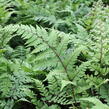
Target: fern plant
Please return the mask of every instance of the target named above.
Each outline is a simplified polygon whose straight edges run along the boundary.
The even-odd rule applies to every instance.
[[[16,13],[16,12],[12,7],[12,1],[10,0],[5,1],[7,0],[1,0],[0,3],[0,14],[1,12],[0,19],[0,24],[2,25],[6,25],[6,24],[9,20],[10,19],[12,14]]]
[[[108,80],[109,76],[108,71],[109,73],[108,68],[108,37],[109,33],[108,32],[109,28],[108,27],[108,22],[109,24],[108,17],[109,16],[108,13],[109,9],[108,6],[104,7],[103,2],[102,4],[101,0],[100,1],[96,3],[94,7],[90,13],[90,15],[89,17],[89,13],[88,16],[89,18],[87,19],[89,26],[86,26],[90,28],[88,33],[82,26],[82,28],[83,30],[86,37],[85,36],[85,41],[83,39],[83,41],[88,48],[89,49],[88,52],[84,53],[86,57],[87,60],[91,60],[91,65],[89,67],[89,75],[86,77],[89,82],[97,88],[91,89],[93,90],[92,92],[93,94],[91,95],[94,95],[93,91],[96,91],[96,95],[100,96],[98,94],[102,93],[102,95],[101,97],[102,101],[106,101],[107,105],[108,103],[108,101],[105,95],[103,94],[108,91],[108,89],[104,90],[105,89],[104,87],[107,83],[108,85]],[[78,28],[81,29],[80,25]],[[85,42],[86,40],[88,42]],[[92,15],[93,13],[93,16],[91,16]],[[89,76],[90,75],[92,76]],[[102,89],[102,92],[101,91]]]
[[[28,106],[28,105],[32,105],[33,109],[83,109],[87,108],[98,109],[98,108],[107,109],[109,108],[108,89],[109,74],[108,49],[109,22],[108,17],[109,17],[108,13],[109,9],[103,5],[101,1],[98,1],[92,9],[86,6],[91,6],[93,1],[80,0],[74,1],[69,0],[67,1],[59,0],[61,1],[53,0],[48,1],[44,0],[30,0],[32,1],[24,0],[10,0],[6,2],[3,0],[2,3],[6,3],[6,7],[2,4],[2,12],[9,15],[5,21],[1,20],[0,33],[0,109],[12,109],[29,108]],[[88,12],[88,11],[92,11],[82,19],[80,18]],[[24,42],[17,45],[18,41],[17,38],[22,41],[24,40]],[[21,23],[19,24],[14,24],[6,25],[6,21],[8,23]],[[18,12],[13,14],[13,10],[15,10]],[[24,107],[22,107],[22,103],[24,102]],[[15,19],[11,19],[13,15]],[[82,21],[85,19],[86,22]],[[25,107],[25,102],[27,105]]]
[[[12,109],[14,105],[17,100],[24,97],[25,95],[25,94],[22,90],[22,88],[25,88],[26,89],[31,87],[27,84],[30,83],[31,83],[31,78],[27,76],[28,74],[28,73],[23,71],[22,69],[21,71],[21,64],[20,60],[14,60],[14,62],[5,58],[3,53],[1,54],[0,52],[0,60],[1,58],[0,65],[0,108],[3,109],[8,109],[8,108]]]
[[[102,109],[109,109],[109,107],[108,106],[101,103],[98,99],[94,98],[83,98],[80,100],[87,101],[88,101],[94,104],[96,106],[92,106],[92,108],[90,109],[99,109],[97,108]]]
[[[57,103],[63,105],[69,105],[66,103],[69,103],[66,97],[64,98],[63,98],[66,92],[65,90],[65,93],[61,92],[65,87],[71,85],[72,87],[69,91],[69,93],[71,97],[70,104],[76,104],[80,96],[79,95],[79,94],[84,92],[92,86],[86,87],[84,86],[84,90],[82,90],[82,88],[83,86],[80,86],[80,82],[82,81],[77,81],[81,79],[81,78],[85,79],[85,73],[87,69],[90,64],[90,61],[86,62],[81,62],[77,67],[76,63],[78,59],[78,57],[86,48],[83,46],[77,47],[77,45],[72,41],[76,39],[74,35],[68,34],[63,33],[53,29],[47,31],[47,30],[41,27],[33,28],[35,27],[24,25],[8,25],[10,26],[6,26],[4,29],[8,30],[11,34],[14,33],[18,35],[19,35],[26,40],[27,40],[26,43],[27,47],[34,47],[34,48],[31,52],[31,56],[28,58],[27,56],[27,61],[31,59],[30,65],[31,63],[33,67],[34,68],[31,68],[36,70],[36,72],[41,70],[42,71],[44,70],[50,73],[48,75],[46,81],[50,84],[46,87],[51,88],[47,92],[45,87],[43,85],[39,80],[35,80],[37,85],[37,87],[42,96],[46,97],[42,100],[46,99],[45,100],[47,99],[47,102],[52,102]],[[61,75],[60,78],[57,79],[56,78],[54,74],[54,79],[52,79],[52,77],[54,72],[58,73]],[[58,86],[57,82],[62,83],[62,85]],[[49,96],[49,92],[53,94],[53,96]],[[80,89],[76,92],[76,91],[75,87]],[[62,75],[66,75],[65,76],[63,79]],[[85,82],[84,85],[85,85],[89,83]],[[54,94],[52,90],[54,90],[55,93]],[[52,75],[50,77],[49,79],[49,75]],[[79,86],[79,87],[76,85],[77,83]],[[59,79],[62,78],[62,79],[63,80]],[[59,96],[56,95],[59,94]],[[68,47],[71,46],[70,48]],[[53,83],[54,80],[54,85]],[[54,88],[55,86],[55,90]],[[54,99],[53,97],[54,95]]]

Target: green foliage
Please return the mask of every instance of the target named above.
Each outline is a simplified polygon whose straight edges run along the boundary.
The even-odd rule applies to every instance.
[[[13,13],[16,13],[16,11],[11,7],[12,3],[11,5],[11,0],[1,0],[0,3],[0,14],[1,12],[0,17],[0,24],[3,25],[7,23]]]
[[[83,98],[80,100],[87,101],[88,101],[94,104],[96,106],[94,106],[90,109],[109,109],[109,107],[108,106],[101,103],[102,102],[95,98]]]
[[[1,0],[0,3],[0,54],[0,109],[109,109],[109,68],[109,43],[108,39],[109,35],[109,7],[102,3],[108,3],[105,1],[98,0],[95,4],[95,0],[6,0]]]
[[[109,94],[108,96],[109,90],[109,88],[107,84],[103,85],[100,89],[100,92],[101,98],[105,99],[105,100],[108,104],[109,106],[109,96],[108,98]]]
[[[30,83],[31,83],[31,78],[27,76],[28,74],[29,73],[22,71],[24,70],[21,70],[20,60],[14,60],[15,62],[10,61],[12,60],[8,60],[2,56],[0,58],[1,59],[0,64],[0,91],[1,95],[0,96],[1,96],[0,101],[0,108],[7,109],[10,107],[10,109],[12,109],[13,106],[15,102],[15,100],[19,100],[17,99],[21,98],[25,96],[25,94],[22,90],[22,88],[25,88],[26,89],[31,87],[27,84]],[[8,98],[8,102],[7,100]]]

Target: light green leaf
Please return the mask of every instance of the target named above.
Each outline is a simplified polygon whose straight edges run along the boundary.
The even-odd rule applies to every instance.
[[[90,98],[82,98],[79,100],[83,101],[87,101],[93,103],[95,105],[90,109],[109,109],[109,107],[105,104],[103,104],[99,99],[92,97],[88,97]]]
[[[76,86],[76,84],[77,83],[66,80],[62,80],[61,82],[62,86],[61,87],[61,92],[64,88],[65,87],[70,84],[71,85]]]

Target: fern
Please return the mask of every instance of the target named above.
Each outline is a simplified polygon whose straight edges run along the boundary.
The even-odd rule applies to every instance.
[[[49,80],[49,75],[47,76],[48,84],[49,82],[48,89],[50,90],[45,90],[47,89],[43,87],[45,86],[39,81],[40,80],[36,81],[37,90],[38,89],[41,95],[42,96],[43,96],[50,93],[53,94],[54,95],[43,98],[48,101],[49,101],[48,98],[50,99],[52,97],[51,102],[63,104],[63,105],[71,103],[71,101],[68,101],[67,98],[66,93],[64,98],[63,94],[64,93],[59,90],[61,90],[63,86],[60,85],[61,81],[69,81],[69,83],[77,83],[78,85],[78,80],[83,77],[84,79],[85,75],[85,72],[88,67],[90,62],[85,62],[80,64],[78,67],[75,65],[81,52],[86,49],[84,46],[80,46],[79,48],[76,48],[76,45],[72,42],[72,35],[63,33],[53,29],[48,31],[45,29],[41,27],[33,28],[35,27],[24,25],[11,25],[7,26],[3,29],[10,30],[8,31],[22,36],[21,37],[27,40],[26,43],[27,47],[32,47],[32,45],[35,49],[31,52],[31,55],[37,56],[33,59],[33,61],[32,63],[36,70],[36,71],[41,70],[46,70],[51,71],[50,76],[53,72],[54,71],[60,71],[62,72],[60,78],[58,76],[54,75],[52,79],[51,75]],[[76,102],[75,98],[76,94],[74,94],[75,90],[73,85],[69,92],[74,101]],[[72,46],[73,44],[75,45],[74,49],[73,46],[72,49],[68,47],[71,43]],[[67,84],[65,88],[69,88],[69,84]],[[62,78],[62,74],[66,75],[64,76],[66,77]],[[53,93],[53,89],[56,92],[54,93]],[[57,96],[58,93],[61,96]],[[70,53],[68,52],[69,50],[70,52]],[[78,88],[77,85],[76,87]],[[72,93],[73,90],[73,95]],[[11,31],[10,29],[11,27]],[[73,74],[72,72],[73,70]],[[89,86],[88,88],[90,88]],[[47,93],[48,91],[49,93]],[[62,97],[61,95],[62,93]],[[63,79],[60,79],[61,78]]]
[[[105,99],[105,100],[108,104],[109,106],[109,98],[108,100],[109,96],[108,98],[109,94],[108,95],[109,91],[108,84],[105,84],[100,87],[100,92],[101,98]]]
[[[0,22],[2,26],[0,26],[0,109],[29,108],[28,104],[29,105],[33,105],[33,109],[83,109],[87,108],[98,109],[108,109],[109,102],[108,95],[109,68],[109,54],[108,50],[109,46],[108,42],[109,30],[108,12],[109,10],[108,6],[104,6],[101,1],[97,2],[91,10],[93,0],[92,1],[82,0],[78,0],[74,1],[70,0],[66,1],[60,0],[36,0],[7,0],[9,1],[2,0],[0,3],[1,14],[0,17]],[[23,108],[21,103],[25,103]],[[17,40],[24,41],[21,43]],[[84,15],[89,12],[85,17]],[[16,43],[20,43],[17,46]]]
[[[56,67],[57,65],[57,68],[61,66],[61,69],[63,69],[65,73],[68,73],[67,68],[69,64],[71,66],[75,63],[76,59],[81,51],[86,48],[82,47],[78,48],[78,50],[73,51],[73,49],[71,49],[69,50],[73,53],[69,56],[69,52],[67,55],[68,46],[72,41],[72,40],[69,34],[66,34],[62,32],[60,32],[56,30],[51,30],[48,32],[43,28],[38,27],[38,25],[36,29],[35,28],[31,26],[19,25],[10,25],[4,28],[12,32],[16,32],[18,35],[22,35],[22,39],[23,38],[27,40],[26,44],[27,44],[29,48],[29,46],[33,46],[36,48],[32,51],[32,55],[33,53],[38,56],[34,59],[34,61],[37,65],[36,68],[39,69],[43,69],[52,67]],[[74,63],[71,65],[67,62],[65,62],[66,60]],[[75,57],[74,58],[72,57],[75,53]],[[69,57],[69,60],[67,58],[65,57]],[[51,62],[53,62],[53,66],[52,64]],[[47,64],[43,63],[46,62]],[[11,29],[11,30],[8,29],[12,28]],[[41,65],[38,65],[39,64]]]
[[[83,98],[80,100],[87,101],[88,101],[94,104],[96,106],[94,106],[90,109],[109,109],[109,107],[106,105],[102,104],[102,102],[95,98]]]
[[[49,85],[47,87],[43,85],[41,81],[37,80],[33,80],[35,81],[36,90],[37,88],[39,92],[41,96],[42,96],[40,100],[49,104],[51,103],[56,104],[66,105],[71,104],[71,103],[70,99],[72,98],[69,99],[70,95],[69,97],[65,92],[61,92],[59,89],[56,93],[55,91],[52,93],[51,94],[52,89],[50,88],[48,87],[51,87],[51,86],[50,82]],[[36,94],[32,94],[32,96],[30,94],[30,98],[32,98],[36,99],[37,98],[31,97]],[[54,89],[59,87],[57,86],[55,87],[54,88]],[[50,89],[48,91],[48,88]],[[52,83],[53,85],[53,80]],[[56,85],[56,82],[55,83]]]
[[[21,66],[19,61],[17,59],[16,62],[9,61],[6,59],[2,57],[1,56],[0,71],[0,82],[1,80],[0,87],[0,94],[1,92],[0,97],[1,95],[0,101],[2,100],[4,101],[0,103],[1,108],[5,107],[4,108],[4,109],[10,107],[10,109],[12,109],[13,105],[14,107],[15,101],[15,100],[19,100],[17,99],[24,97],[25,95],[23,91],[22,92],[22,88],[28,89],[29,87],[30,89],[30,86],[26,84],[31,83],[31,81],[30,77],[26,76],[29,74],[25,72],[20,70],[22,68],[20,68]],[[8,101],[6,100],[7,98],[8,100]]]
[[[1,0],[0,3],[0,13],[1,13],[0,17],[0,21],[1,25],[5,25],[9,20],[10,19],[12,14],[15,13],[16,13],[14,9],[11,7],[12,3],[12,1],[10,0],[4,1],[6,0]]]
[[[29,49],[24,48],[24,46],[18,46],[18,48],[17,46],[15,50],[13,50],[13,54],[12,54],[11,58],[18,58],[22,60],[24,60],[26,58],[27,54],[28,52],[29,54]]]
[[[11,33],[5,30],[4,30],[2,26],[0,26],[0,47],[3,48],[4,48],[13,36]]]

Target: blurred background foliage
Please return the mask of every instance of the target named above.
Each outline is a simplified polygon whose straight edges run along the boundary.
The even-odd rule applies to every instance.
[[[92,7],[95,0],[0,0],[0,23],[3,27],[4,26],[8,24],[23,24],[34,25],[32,26],[38,25],[47,28],[54,28],[67,33],[75,33],[77,29],[75,24],[79,22],[80,23],[86,14],[87,15],[90,11],[91,7]],[[22,45],[24,41],[19,37],[17,35],[17,37],[11,40],[11,45],[14,47],[20,44]],[[89,28],[91,27],[86,27]]]

